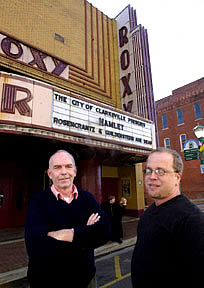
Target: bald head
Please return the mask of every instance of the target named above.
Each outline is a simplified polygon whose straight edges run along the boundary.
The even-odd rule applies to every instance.
[[[67,156],[71,158],[72,162],[74,167],[76,167],[75,161],[73,156],[68,152],[65,150],[59,150],[57,151],[50,157],[49,162],[49,168],[53,167],[52,166],[53,158],[59,153],[63,153],[67,155]]]

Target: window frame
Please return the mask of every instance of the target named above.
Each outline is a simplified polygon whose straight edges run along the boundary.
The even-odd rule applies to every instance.
[[[168,129],[168,123],[167,118],[167,114],[165,113],[166,114],[162,114],[162,129]],[[164,122],[164,117],[163,119],[164,115],[166,119],[165,120]],[[167,123],[166,124],[166,125],[163,124]],[[165,126],[167,127],[164,127]]]
[[[166,137],[165,139],[164,137],[164,147],[166,148],[170,148],[170,142],[170,138]],[[166,140],[168,140],[169,141],[169,145],[166,145]]]
[[[179,135],[180,141],[181,152],[182,151],[184,151],[184,145],[183,144],[185,143],[186,139],[186,134],[181,134]],[[185,136],[185,140],[183,143],[182,139],[182,136]]]
[[[195,120],[203,119],[202,118],[202,113],[201,109],[200,102],[196,102],[195,104],[194,102],[194,110]],[[196,106],[197,105],[199,105],[199,112],[197,111]],[[199,116],[201,117],[197,117],[197,113],[201,113],[200,114]]]
[[[176,113],[177,111],[177,125],[181,125],[184,124],[183,112],[182,109],[177,109]],[[180,116],[179,114],[180,112]],[[181,121],[183,122],[180,122]]]

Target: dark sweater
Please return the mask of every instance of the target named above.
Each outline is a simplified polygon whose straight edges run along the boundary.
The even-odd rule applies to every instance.
[[[109,201],[104,203],[103,204],[102,202],[101,207],[104,211],[108,217],[111,223],[111,239],[112,241],[116,241],[121,240],[119,239],[123,237],[122,217],[124,215],[125,211],[125,205],[121,206],[117,203],[113,203],[112,205]]]
[[[57,200],[52,191],[49,189],[35,194],[31,201],[29,206],[25,230],[25,239],[27,251],[29,257],[28,276],[32,287],[54,287],[85,287],[93,277],[95,273],[94,252],[94,248],[104,244],[108,241],[110,234],[110,228],[109,221],[91,193],[79,190],[78,198],[73,200],[69,205],[61,199]],[[63,229],[69,229],[74,227],[74,238],[72,243],[57,240],[51,237],[47,236],[48,232]],[[93,225],[86,226],[90,214],[98,212],[101,217],[99,221]]]
[[[133,254],[132,259],[131,271],[133,287],[158,287],[199,287],[195,285],[202,282],[204,263],[204,215],[202,211],[182,194],[158,206],[152,204],[142,215],[138,225],[137,240]]]

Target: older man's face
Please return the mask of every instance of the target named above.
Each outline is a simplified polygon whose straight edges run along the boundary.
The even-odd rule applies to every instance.
[[[70,190],[71,191],[74,179],[76,175],[77,170],[74,164],[72,159],[68,154],[63,152],[59,152],[54,155],[51,159],[50,167],[49,167],[48,171],[48,175],[51,180],[52,180],[55,187],[59,192],[62,192],[66,190]]]

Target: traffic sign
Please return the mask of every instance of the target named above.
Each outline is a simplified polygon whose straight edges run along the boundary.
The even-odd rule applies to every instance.
[[[184,152],[184,157],[186,161],[193,160],[201,159],[200,158],[200,154],[199,149],[195,148],[193,149],[185,149]]]
[[[201,174],[204,174],[204,165],[202,164],[201,166],[200,164]]]

